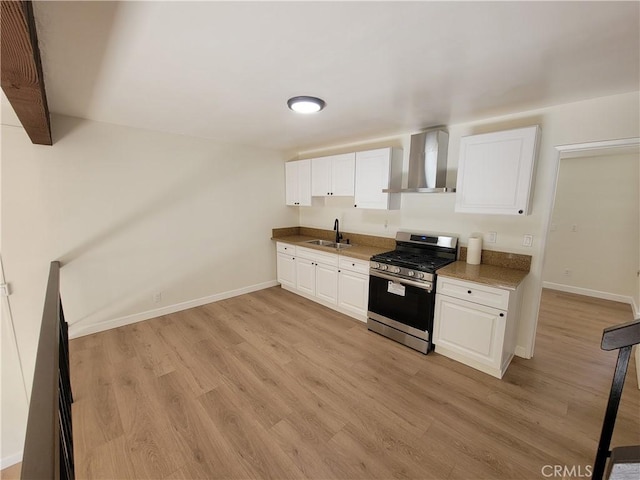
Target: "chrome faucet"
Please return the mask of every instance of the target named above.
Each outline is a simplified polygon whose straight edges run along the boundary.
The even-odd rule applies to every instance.
[[[333,231],[334,229],[336,233],[335,236],[335,243],[340,243],[340,240],[344,237],[340,234],[339,229],[339,220],[336,218],[334,222],[334,224]]]

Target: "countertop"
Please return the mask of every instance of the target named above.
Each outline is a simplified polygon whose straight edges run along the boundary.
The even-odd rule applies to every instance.
[[[368,261],[371,256],[391,250],[387,247],[380,247],[354,244],[349,248],[338,250],[334,248],[324,246],[314,245],[305,242],[311,240],[318,239],[318,237],[302,235],[289,235],[285,236],[272,237],[272,240],[285,243],[326,252]]]
[[[435,272],[441,276],[471,281],[499,288],[515,290],[524,279],[528,273],[528,271],[521,270],[499,266],[483,264],[477,265],[472,265],[462,261],[457,261],[439,269]]]

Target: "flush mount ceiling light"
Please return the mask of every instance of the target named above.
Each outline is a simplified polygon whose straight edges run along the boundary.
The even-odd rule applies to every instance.
[[[302,113],[306,114],[318,112],[324,108],[326,104],[322,99],[316,97],[308,96],[295,96],[297,97],[290,98],[287,102],[288,107],[292,110],[298,113]]]

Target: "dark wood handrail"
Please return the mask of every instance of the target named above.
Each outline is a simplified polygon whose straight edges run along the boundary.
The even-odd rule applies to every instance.
[[[60,262],[51,262],[42,318],[31,396],[21,472],[21,478],[26,480],[39,479],[62,479],[74,477],[72,451],[70,410],[71,394],[69,378],[67,332],[61,305],[59,289]],[[71,459],[63,452],[71,450]]]
[[[609,351],[622,348],[627,346],[631,346],[640,343],[640,320],[635,320],[630,322],[614,326],[604,329],[601,345],[601,349]]]
[[[614,326],[603,330],[601,349],[609,351],[618,349],[618,357],[614,373],[597,451],[592,472],[592,480],[601,480],[605,472],[605,467],[610,456],[615,457],[609,449],[624,385],[629,361],[633,345],[640,343],[640,321],[636,320],[631,322]],[[634,446],[625,448],[624,462],[628,460],[629,452],[637,454],[638,448]],[[640,462],[640,458],[636,457],[634,463]]]

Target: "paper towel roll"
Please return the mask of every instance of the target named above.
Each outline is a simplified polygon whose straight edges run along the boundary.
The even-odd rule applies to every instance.
[[[469,238],[468,242],[467,253],[467,263],[469,264],[476,265],[480,264],[481,260],[482,244],[482,236],[479,234],[472,234]]]

